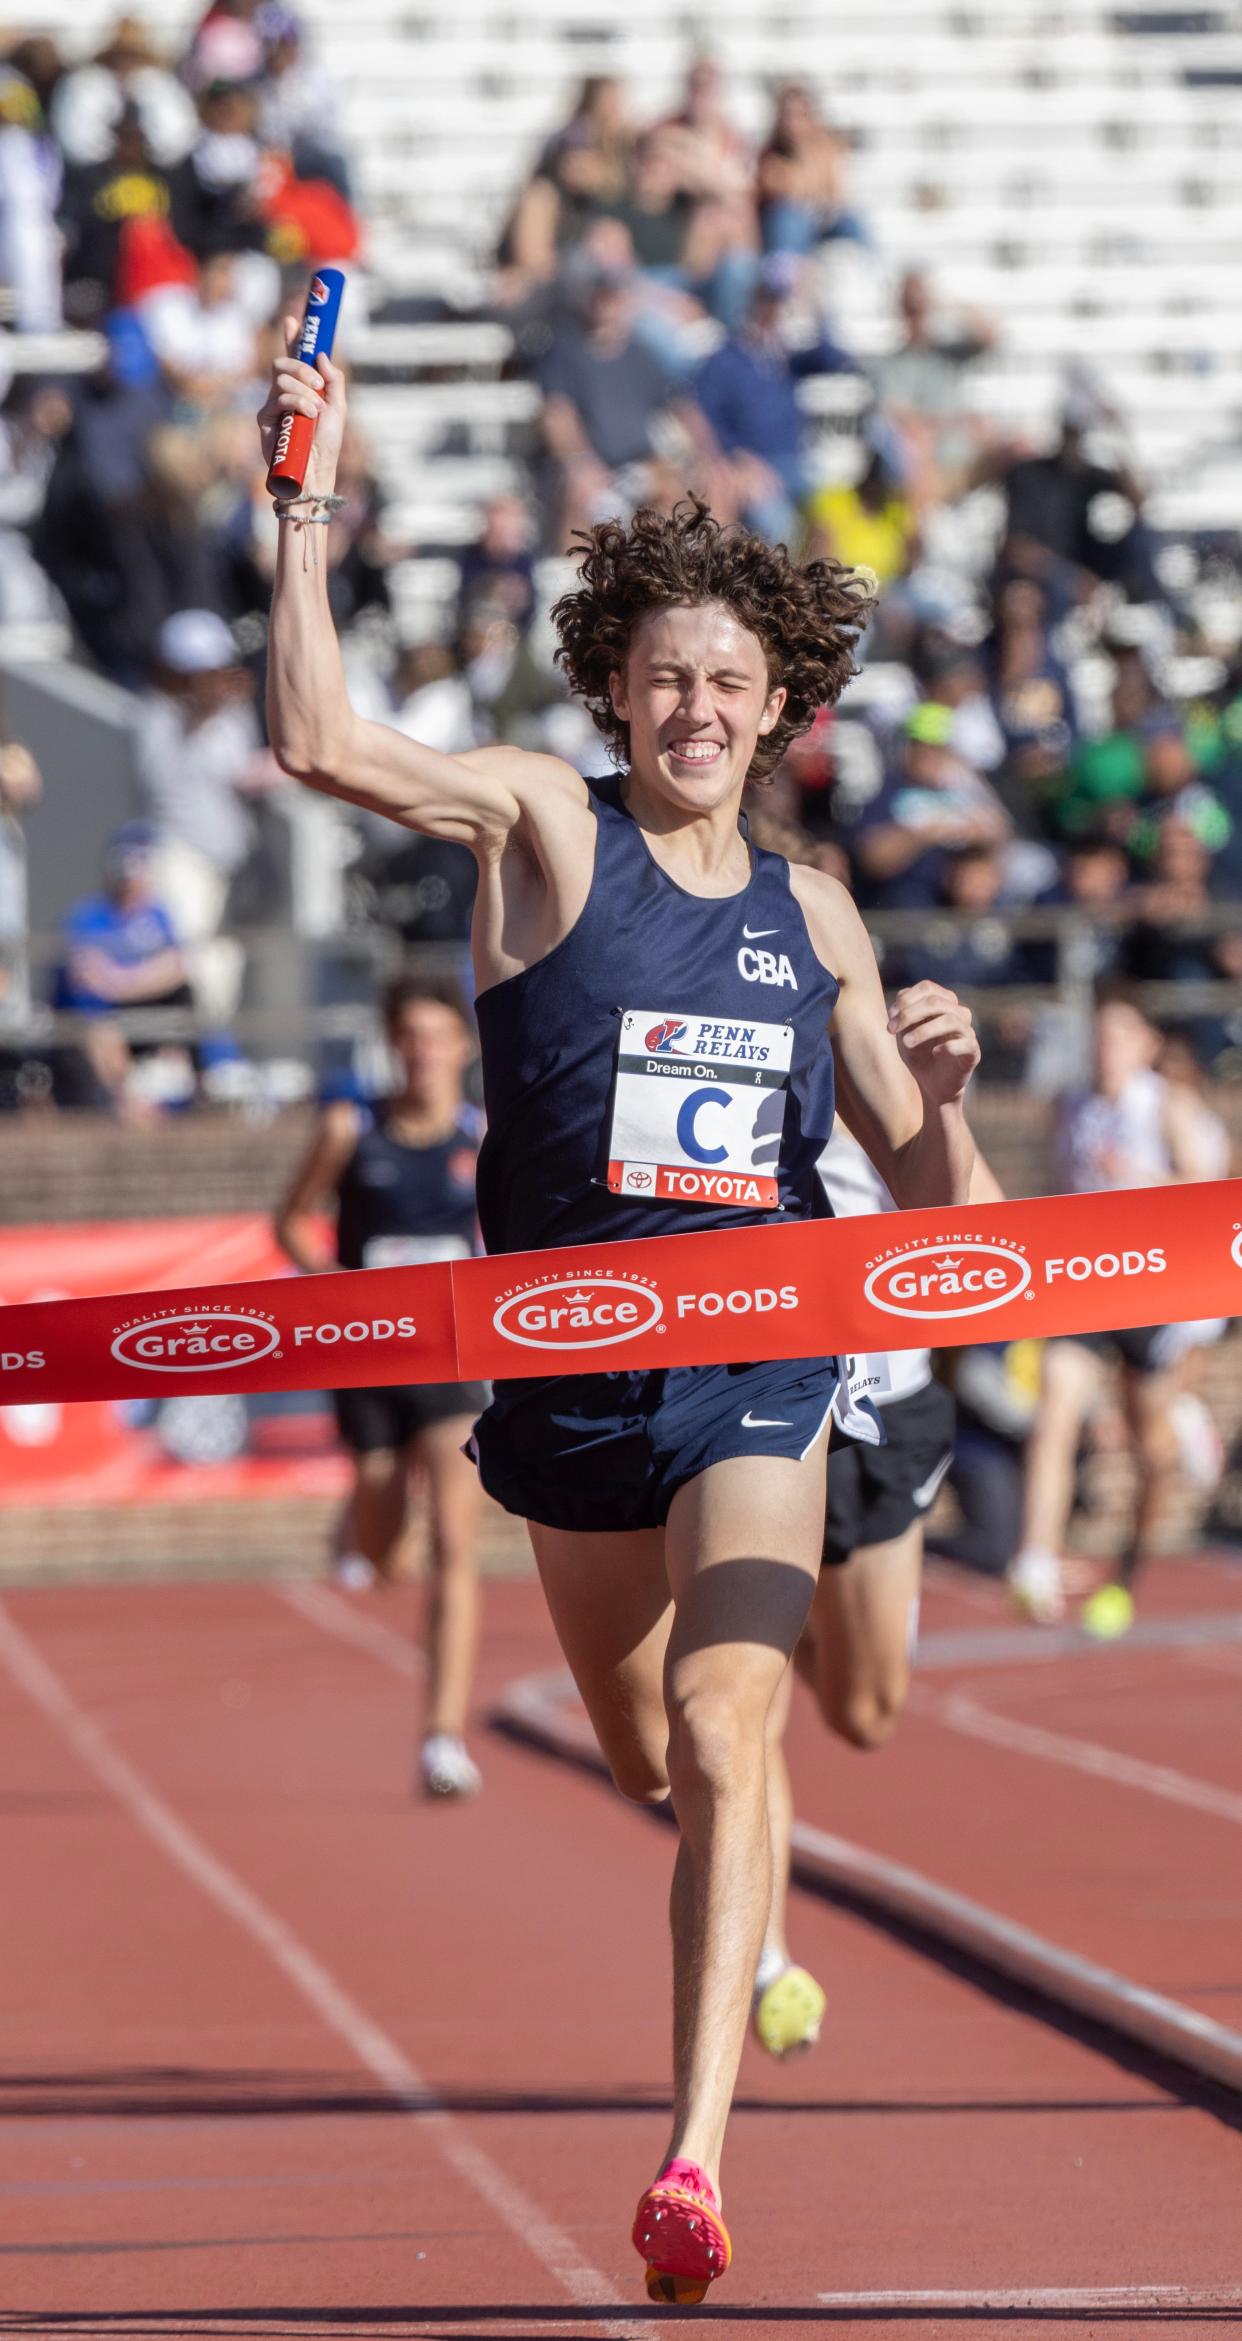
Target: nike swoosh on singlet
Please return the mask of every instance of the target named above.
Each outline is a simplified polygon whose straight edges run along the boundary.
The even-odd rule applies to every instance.
[[[743,931],[744,939],[748,941],[766,938],[779,933],[780,929],[762,930],[751,931],[748,926],[744,924]]]
[[[953,1458],[951,1449],[939,1461],[923,1483],[911,1493],[911,1501],[918,1510],[926,1509],[930,1505]]]
[[[755,1429],[769,1427],[793,1427],[791,1423],[782,1418],[754,1418],[748,1409],[741,1422],[741,1427],[747,1429]]]

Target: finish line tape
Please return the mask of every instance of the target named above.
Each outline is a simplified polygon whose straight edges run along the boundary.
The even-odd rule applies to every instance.
[[[1242,1314],[1242,1180],[1224,1181],[595,1244],[429,1265],[18,1305],[0,1310],[0,1403],[422,1383],[667,1367],[1001,1341]]]

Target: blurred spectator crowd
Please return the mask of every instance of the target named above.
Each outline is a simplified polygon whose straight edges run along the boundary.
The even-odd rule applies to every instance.
[[[518,189],[495,256],[491,314],[512,329],[512,371],[538,386],[521,493],[493,497],[437,627],[403,634],[390,573],[417,548],[398,539],[362,432],[351,432],[329,542],[332,601],[358,706],[449,751],[506,739],[601,769],[600,743],[555,676],[545,610],[576,528],[697,490],[715,509],[803,552],[869,567],[881,591],[858,682],[752,797],[758,838],[846,877],[874,923],[889,982],[932,975],[981,1000],[986,1074],[1052,1090],[1073,1077],[1090,985],[1104,975],[1188,988],[1158,1007],[1214,1073],[1242,1072],[1242,977],[1242,662],[1237,593],[1192,594],[1193,561],[1148,524],[1143,487],[1105,383],[1073,366],[1047,444],[1029,444],[979,408],[971,376],[1004,334],[1004,320],[965,308],[923,268],[894,266],[851,197],[850,136],[797,81],[778,89],[757,149],[736,129],[721,71],[699,56],[672,112],[640,122],[617,81],[590,80]],[[93,57],[66,57],[47,36],[12,38],[0,61],[0,286],[19,334],[91,326],[107,345],[101,369],[76,377],[0,368],[0,631],[56,609],[85,661],[142,700],[134,728],[135,817],[109,845],[101,894],[67,908],[52,1004],[90,1024],[72,1065],[0,1085],[5,1100],[50,1096],[137,1111],[211,1092],[245,990],[244,935],[266,918],[262,833],[287,793],[263,740],[260,691],[275,531],[257,461],[253,414],[281,315],[300,306],[311,264],[366,259],[347,154],[302,21],[278,0],[213,0],[179,56],[164,55],[139,18],[122,17]],[[474,870],[463,850],[334,813],[339,922],[406,948],[460,949],[468,923]],[[0,1000],[10,1026],[27,1014],[21,830],[40,778],[12,743],[0,761]],[[185,1082],[160,1083],[120,1034],[119,1007],[188,1007],[199,1023]],[[854,352],[833,311],[841,261],[890,284],[891,330],[883,356]]]

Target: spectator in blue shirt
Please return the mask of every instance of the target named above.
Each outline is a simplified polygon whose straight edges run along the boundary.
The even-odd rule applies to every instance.
[[[950,747],[955,711],[930,700],[914,708],[904,721],[892,762],[877,793],[864,807],[848,840],[858,898],[865,908],[931,908],[939,899],[947,852],[978,843],[1002,849],[1012,836],[1010,820],[994,789]]]
[[[794,541],[810,485],[806,469],[804,423],[797,395],[797,381],[808,375],[855,370],[853,360],[823,332],[810,346],[789,348],[783,330],[789,299],[798,278],[798,263],[788,254],[773,254],[762,264],[746,321],[717,348],[701,368],[694,386],[697,401],[729,470],[740,509],[747,523],[772,541]]]
[[[133,820],[113,833],[105,849],[103,890],[73,905],[64,923],[65,958],[58,977],[56,1006],[84,1018],[82,1049],[106,1102],[127,1113],[133,1109],[132,1080],[134,1061],[143,1044],[131,1045],[115,1018],[118,1010],[135,1007],[193,1007],[185,960],[167,911],[155,895],[151,865],[160,837],[152,824]]]

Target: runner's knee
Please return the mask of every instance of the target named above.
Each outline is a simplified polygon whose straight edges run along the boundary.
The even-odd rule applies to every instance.
[[[869,1751],[881,1748],[892,1736],[904,1705],[908,1683],[904,1673],[864,1687],[832,1692],[825,1705],[825,1719],[833,1732],[859,1750]]]
[[[670,1785],[666,1770],[653,1763],[640,1748],[609,1756],[609,1767],[614,1785],[626,1800],[641,1806],[657,1807],[667,1802],[670,1794]]]
[[[670,1699],[668,1768],[674,1801],[704,1792],[713,1797],[728,1794],[748,1772],[763,1780],[766,1707],[721,1683],[699,1688]]]

